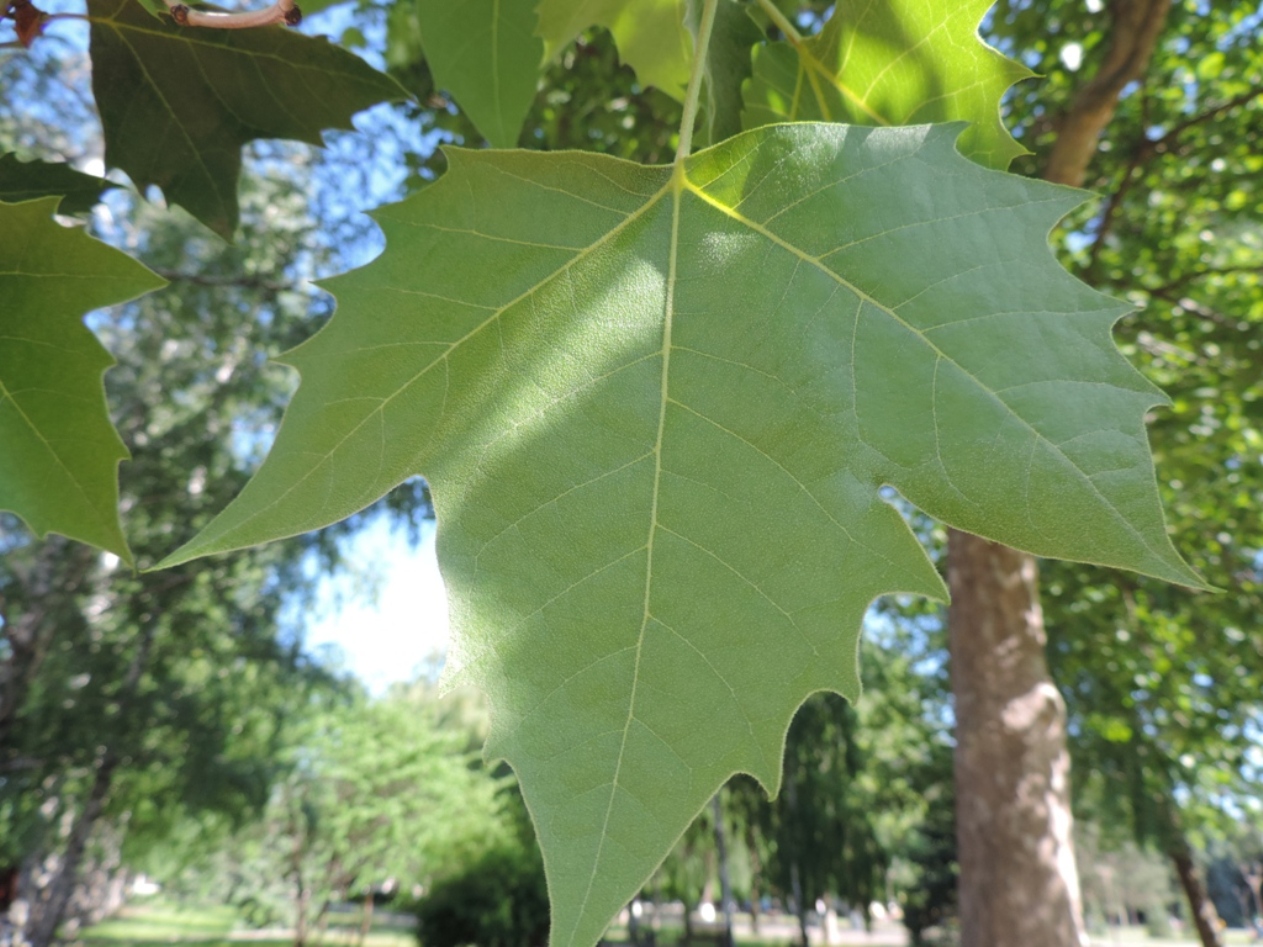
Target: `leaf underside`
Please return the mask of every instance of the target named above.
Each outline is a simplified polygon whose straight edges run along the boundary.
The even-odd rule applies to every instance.
[[[544,52],[544,42],[533,34],[536,20],[534,0],[461,0],[460,4],[446,0],[417,0],[417,13],[421,26],[423,47],[437,85],[450,91],[466,114],[493,147],[508,148],[515,146],[535,93]]]
[[[86,213],[98,202],[103,191],[117,186],[110,181],[73,170],[66,162],[22,161],[13,153],[0,154],[0,201],[15,203],[51,196],[61,197],[58,212],[71,215]]]
[[[158,185],[171,203],[179,204],[220,235],[230,239],[238,220],[237,186],[243,145],[260,138],[286,138],[319,145],[322,129],[349,128],[352,114],[376,103],[407,96],[397,82],[371,68],[355,55],[321,38],[306,36],[280,26],[233,30],[177,27],[168,15],[153,16],[136,0],[88,0],[94,94],[102,120],[107,164],[124,170],[138,186]]]
[[[867,0],[838,4],[820,33],[796,46],[784,41],[755,48],[753,76],[745,85],[744,128],[788,121],[830,121],[882,126],[962,120],[973,122],[958,141],[959,152],[987,166],[1001,171],[1026,150],[1013,139],[1001,121],[998,104],[1008,87],[1034,74],[983,43],[976,27],[994,0],[970,0],[953,4]]]
[[[0,506],[19,515],[39,537],[54,532],[107,549],[130,563],[130,555],[118,518],[117,466],[128,454],[109,420],[101,376],[114,361],[81,321],[89,310],[126,301],[164,285],[163,281],[126,255],[87,236],[82,230],[61,227],[51,219],[61,198],[53,197],[16,204],[0,203]]]
[[[881,129],[800,123],[748,132],[692,157],[676,172],[589,154],[452,151],[449,173],[419,195],[377,213],[388,250],[368,267],[328,282],[341,307],[329,326],[286,358],[304,378],[267,462],[239,499],[166,565],[315,528],[357,511],[409,476],[423,474],[432,486],[459,661],[495,702],[488,754],[513,764],[539,830],[553,902],[553,944],[592,944],[711,795],[735,771],[749,772],[775,792],[785,730],[796,707],[816,689],[858,693],[857,644],[862,615],[874,596],[899,591],[941,598],[944,586],[903,520],[878,495],[884,483],[947,523],[1044,555],[1108,563],[1197,586],[1166,538],[1141,418],[1161,397],[1114,349],[1109,329],[1126,307],[1072,279],[1052,258],[1046,234],[1083,193],[986,170],[953,150],[960,125]]]

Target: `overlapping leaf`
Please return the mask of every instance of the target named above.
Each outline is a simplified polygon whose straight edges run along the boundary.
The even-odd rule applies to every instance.
[[[117,465],[128,454],[110,422],[101,377],[113,360],[81,321],[89,310],[126,301],[163,285],[163,281],[135,261],[79,231],[58,226],[51,218],[60,198],[55,197],[16,204],[0,203],[0,508],[20,515],[37,535],[55,532],[107,549],[130,561],[130,555],[118,519]]]
[[[786,121],[819,120],[874,125],[891,125],[960,120],[973,122],[958,144],[962,153],[989,167],[1004,170],[1015,156],[1025,153],[1000,122],[999,102],[1008,87],[1033,73],[983,43],[976,32],[979,22],[994,0],[969,0],[953,4],[909,0],[888,2],[839,3],[820,34],[797,43],[779,42],[756,49],[754,75],[745,87],[745,128]]]
[[[544,38],[547,56],[551,57],[571,42],[583,31],[593,26],[607,27],[616,40],[621,58],[634,69],[641,83],[652,85],[677,98],[683,97],[690,70],[693,40],[686,26],[687,0],[540,0],[538,7],[538,34]]]
[[[110,181],[77,171],[65,163],[37,161],[20,161],[14,153],[0,154],[0,200],[15,203],[50,196],[61,196],[59,211],[66,214],[85,213],[98,202],[103,191],[116,186]]]
[[[108,165],[124,169],[138,186],[159,185],[169,201],[179,204],[216,232],[230,238],[238,219],[237,185],[243,145],[258,138],[285,138],[319,144],[322,129],[349,128],[352,114],[375,103],[406,96],[399,85],[352,54],[322,39],[302,35],[280,26],[243,30],[188,29],[176,26],[168,16],[153,16],[136,0],[89,0],[94,93],[103,124]]]
[[[763,37],[762,31],[750,15],[746,6],[731,0],[722,0],[718,4],[705,64],[705,102],[699,134],[700,144],[714,144],[742,131],[743,85],[752,74],[752,49]],[[696,31],[696,26],[690,23],[690,28]]]
[[[534,0],[421,0],[417,0],[417,14],[421,25],[423,47],[437,85],[450,91],[475,125],[494,147],[509,148],[515,145],[536,90],[545,45],[534,33],[536,20]]]
[[[717,787],[738,769],[776,789],[785,728],[798,703],[818,688],[856,694],[859,621],[873,597],[897,590],[938,597],[943,586],[907,527],[878,494],[884,483],[946,522],[1038,553],[1118,565],[1196,585],[1165,535],[1141,418],[1161,397],[1114,350],[1109,327],[1126,308],[1069,277],[1051,258],[1046,233],[1082,193],[988,171],[953,150],[960,125],[885,129],[799,124],[747,132],[671,168],[647,168],[597,155],[453,152],[448,175],[413,199],[378,213],[388,249],[374,264],[330,283],[342,306],[327,328],[287,358],[304,376],[271,456],[244,494],[171,562],[315,528],[356,511],[414,473],[430,480],[440,523],[439,549],[463,663],[495,702],[488,753],[513,763],[536,822],[549,874],[555,944],[591,945]]]

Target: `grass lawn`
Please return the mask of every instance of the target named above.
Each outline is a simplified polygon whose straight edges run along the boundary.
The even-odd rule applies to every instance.
[[[118,915],[83,931],[77,940],[88,947],[162,947],[167,944],[202,947],[236,947],[245,943],[259,947],[292,947],[292,932],[277,928],[253,929],[244,924],[232,908],[223,906],[187,905],[157,899],[133,903],[124,908]],[[308,941],[310,947],[358,947],[358,915],[332,914],[322,938],[314,931]],[[418,947],[410,924],[402,924],[385,916],[377,919],[363,947]]]

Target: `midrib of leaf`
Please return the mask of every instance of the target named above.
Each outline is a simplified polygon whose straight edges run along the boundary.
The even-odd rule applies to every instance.
[[[704,202],[786,250],[835,281],[862,301],[867,303],[886,315],[924,344],[935,354],[937,364],[944,361],[952,365],[973,383],[987,396],[1003,408],[1008,415],[1033,434],[1035,441],[1048,445],[1080,479],[1102,503],[1114,520],[1160,559],[1161,551],[1154,548],[1147,538],[1129,522],[1101,492],[1095,483],[1057,444],[1046,437],[1006,403],[997,392],[989,388],[971,372],[932,342],[927,335],[906,321],[894,310],[849,281],[822,262],[823,257],[838,252],[842,247],[834,248],[820,257],[811,256],[757,222],[713,198],[700,188],[686,180],[685,187]]]
[[[645,637],[649,623],[652,619],[651,606],[655,536],[659,530],[658,513],[662,467],[662,452],[668,405],[672,402],[669,395],[671,344],[674,313],[674,296],[677,279],[678,245],[682,193],[688,185],[683,162],[677,158],[669,187],[673,201],[661,351],[662,366],[661,370],[659,415],[655,443],[653,448],[654,466],[648,536],[646,543],[646,571],[641,625],[637,637],[627,716],[624,724],[607,806],[587,888],[575,914],[575,921],[566,943],[573,942],[574,931],[585,916],[602,857],[619,784],[622,763],[625,758],[629,733],[634,720]],[[655,203],[663,192],[659,192],[649,203]]]

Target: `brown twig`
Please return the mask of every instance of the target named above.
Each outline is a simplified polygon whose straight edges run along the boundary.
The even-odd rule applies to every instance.
[[[184,3],[166,0],[172,19],[180,26],[215,28],[220,29],[246,29],[276,24],[282,24],[293,27],[301,24],[302,12],[294,0],[277,0],[270,6],[262,10],[233,13],[211,12],[196,10]]]

